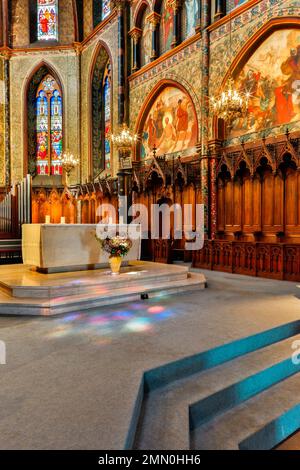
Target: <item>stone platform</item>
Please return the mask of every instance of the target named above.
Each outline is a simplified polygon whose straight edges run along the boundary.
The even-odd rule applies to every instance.
[[[204,275],[200,273],[190,273],[187,267],[140,261],[136,261],[121,269],[120,275],[112,276],[109,268],[86,271],[49,274],[42,274],[32,270],[28,266],[20,265],[12,265],[0,266],[0,314],[25,315],[52,315],[70,312],[80,309],[87,309],[102,306],[115,304],[169,294],[197,290],[205,288],[206,280]]]

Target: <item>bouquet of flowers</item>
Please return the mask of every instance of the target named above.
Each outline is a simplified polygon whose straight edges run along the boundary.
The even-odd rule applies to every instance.
[[[132,246],[132,242],[129,238],[118,236],[109,237],[109,236],[104,239],[101,239],[96,236],[97,239],[101,244],[104,250],[105,251],[110,254],[110,257],[123,257],[127,255],[129,251]]]

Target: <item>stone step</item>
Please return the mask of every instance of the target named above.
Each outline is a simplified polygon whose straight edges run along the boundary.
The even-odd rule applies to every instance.
[[[259,374],[264,370],[291,359],[293,341],[300,339],[300,335],[294,335],[287,339],[239,357],[221,365],[212,368],[206,371],[194,374],[186,378],[170,383],[164,387],[152,391],[145,396],[140,419],[138,426],[134,448],[139,449],[190,449],[190,429],[189,408],[191,404],[207,400],[218,393],[220,401],[214,401],[213,415],[224,409],[224,398],[221,393],[225,389],[243,381],[252,375]],[[204,440],[206,434],[201,432],[205,425],[201,425],[196,430],[191,432],[191,441],[193,448],[207,449],[206,444],[201,441],[200,436]],[[280,380],[285,378],[285,369],[283,366],[279,375]],[[209,424],[216,419],[212,418],[205,429],[210,429]],[[211,428],[211,439],[213,439],[213,428]],[[258,389],[262,383],[257,383]],[[259,339],[256,346],[259,347]]]
[[[129,287],[126,282],[122,288],[117,286],[112,290],[108,290],[100,289],[92,294],[88,293],[83,294],[71,295],[51,299],[21,298],[12,297],[8,294],[4,292],[0,293],[0,314],[27,315],[49,315],[67,313],[81,309],[89,309],[109,305],[118,304],[126,302],[140,300],[142,296],[154,297],[158,296],[169,295],[175,293],[186,292],[205,288],[206,282],[205,277],[201,274],[193,274],[189,276],[186,275],[184,279],[176,280],[173,279],[156,282],[146,280],[145,283],[133,284]]]
[[[176,282],[181,280],[185,281],[189,275],[187,267],[182,267],[159,264],[149,263],[142,263],[138,262],[126,267],[122,267],[120,276],[112,276],[109,269],[102,269],[91,271],[55,274],[51,274],[47,275],[29,271],[28,268],[14,274],[9,274],[9,278],[5,278],[5,273],[1,277],[0,286],[0,290],[16,298],[23,298],[54,299],[61,297],[89,294],[113,292],[117,289],[122,288],[126,288],[130,289],[136,286],[144,286],[145,280],[152,285]]]
[[[191,432],[191,449],[218,449],[222,450],[237,449],[262,450],[269,450],[291,434],[300,427],[299,391],[300,383],[300,374],[298,373],[282,381],[256,396],[218,416],[209,422]],[[294,416],[290,413],[294,411]],[[283,417],[287,418],[283,422]]]

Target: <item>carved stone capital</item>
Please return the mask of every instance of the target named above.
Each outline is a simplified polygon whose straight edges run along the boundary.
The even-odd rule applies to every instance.
[[[137,44],[139,39],[140,38],[142,34],[142,30],[141,29],[137,27],[133,27],[128,33],[130,37],[134,40],[135,44]]]
[[[148,16],[147,14],[146,20],[151,24],[152,31],[154,31],[159,23],[160,23],[161,17],[161,15],[155,12],[151,12]]]
[[[74,42],[73,46],[77,56],[81,54],[80,53],[82,52],[82,44],[79,42]]]
[[[10,60],[11,56],[12,58],[13,53],[12,49],[11,49],[7,47],[2,47],[4,48],[0,48],[0,56],[5,58],[6,60]]]

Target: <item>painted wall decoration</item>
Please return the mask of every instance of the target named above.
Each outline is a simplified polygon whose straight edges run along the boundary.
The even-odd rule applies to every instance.
[[[231,138],[247,133],[253,133],[294,122],[300,121],[300,30],[296,29],[276,30],[258,48],[250,58],[238,75],[236,82],[240,90],[249,91],[251,95],[248,113],[246,117],[235,121],[229,136]]]
[[[161,12],[160,33],[160,48],[162,53],[170,49],[173,38],[173,9],[171,0],[163,0]]]
[[[142,35],[140,41],[140,48],[141,66],[145,65],[150,62],[151,53],[152,45],[152,35],[150,22],[146,20],[147,17],[150,12],[150,8],[147,8],[144,13],[143,18],[141,23]]]
[[[58,9],[57,0],[37,0],[37,8],[38,12],[37,16],[38,26],[38,40],[58,40]]]
[[[199,10],[199,4],[198,0],[185,0],[184,4],[185,12],[185,37],[187,38],[195,34],[195,28],[199,13],[198,8]]]
[[[166,86],[155,100],[150,109],[145,120],[142,134],[141,159],[151,155],[155,146],[157,150],[157,155],[181,153],[186,154],[194,147],[197,141],[197,120],[193,104],[189,96],[180,89],[172,86]]]
[[[226,0],[226,11],[228,12],[243,4],[248,2],[250,0]]]
[[[42,81],[37,89],[36,102],[36,156],[37,174],[46,175],[57,175],[62,174],[62,167],[59,158],[62,152],[62,102],[60,89],[56,81],[51,75],[47,75]]]

